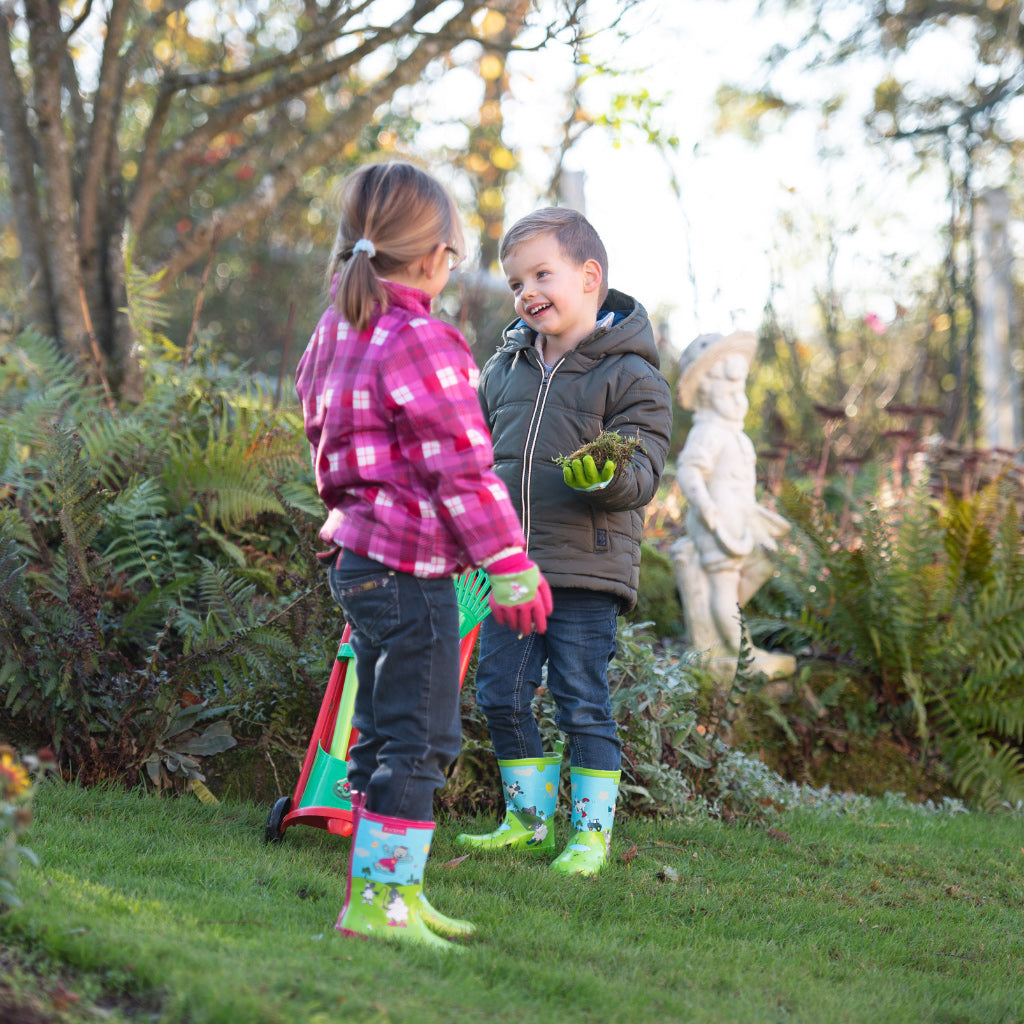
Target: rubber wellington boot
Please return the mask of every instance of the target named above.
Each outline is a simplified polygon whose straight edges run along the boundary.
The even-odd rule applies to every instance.
[[[553,816],[557,805],[560,768],[564,743],[559,741],[552,756],[546,758],[498,760],[506,807],[505,818],[495,831],[481,835],[460,834],[455,842],[476,849],[493,849],[522,848],[539,855],[553,852],[555,841],[553,826]]]
[[[449,950],[461,948],[436,934],[428,927],[423,912],[422,879],[432,840],[434,825],[433,821],[419,822],[374,814],[363,807],[353,834],[346,900],[334,928],[345,935],[364,938],[373,937],[391,941],[408,942]]]
[[[420,914],[423,920],[432,931],[446,938],[466,938],[476,933],[476,926],[470,922],[445,915],[432,906],[421,888],[420,895]],[[353,817],[353,830],[357,829],[359,817],[363,811],[365,800],[365,794],[352,790],[351,797],[351,805]]]
[[[596,874],[604,865],[608,858],[620,775],[619,771],[605,771],[577,768],[571,768],[572,815],[573,834],[562,853],[551,863],[552,870],[568,874]]]

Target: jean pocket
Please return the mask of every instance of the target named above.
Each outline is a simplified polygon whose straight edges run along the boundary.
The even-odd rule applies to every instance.
[[[397,625],[399,619],[398,580],[394,571],[386,570],[356,575],[332,569],[328,577],[332,594],[349,624],[376,643]]]

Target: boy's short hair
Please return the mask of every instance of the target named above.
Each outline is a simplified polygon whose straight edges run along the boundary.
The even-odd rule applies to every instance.
[[[505,234],[500,245],[499,259],[503,262],[510,253],[521,244],[541,234],[550,233],[555,236],[564,257],[579,266],[591,259],[599,264],[602,274],[600,301],[604,301],[608,291],[608,259],[605,247],[599,235],[586,218],[576,210],[560,207],[545,207],[518,220]]]

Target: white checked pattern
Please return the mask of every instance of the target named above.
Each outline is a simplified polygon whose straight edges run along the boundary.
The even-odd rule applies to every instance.
[[[436,379],[442,388],[448,388],[457,386],[459,382],[459,376],[453,367],[443,367],[436,372]]]
[[[357,446],[355,450],[357,465],[364,468],[376,465],[378,462],[378,450],[373,446]]]
[[[443,501],[444,506],[450,513],[454,517],[460,516],[466,513],[466,506],[461,496],[454,496]]]
[[[435,557],[426,562],[420,561],[416,561],[413,573],[414,575],[426,577],[435,577],[445,574],[445,565],[444,561]]]

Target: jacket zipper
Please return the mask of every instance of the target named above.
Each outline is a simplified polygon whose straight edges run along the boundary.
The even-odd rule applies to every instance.
[[[541,359],[542,382],[537,395],[528,430],[525,448],[524,465],[521,486],[521,504],[523,511],[523,527],[527,554],[529,553],[531,524],[530,499],[532,476],[533,455],[539,435],[539,429],[552,379],[565,358],[564,354],[548,373]]]

